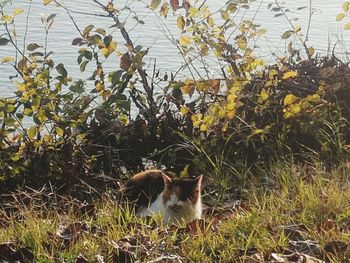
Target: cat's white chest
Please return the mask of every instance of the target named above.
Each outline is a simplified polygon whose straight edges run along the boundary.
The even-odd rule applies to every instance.
[[[179,221],[183,219],[188,220],[201,219],[202,210],[201,199],[199,199],[194,205],[190,203],[177,202],[181,205],[181,209],[177,209],[175,210],[171,208],[171,206],[177,204],[173,197],[170,197],[169,201],[164,205],[163,196],[163,192],[156,198],[157,199],[148,206],[150,207],[140,207],[137,213],[138,215],[143,217],[147,216],[151,216],[155,214],[160,214],[163,218],[163,222],[170,222]]]

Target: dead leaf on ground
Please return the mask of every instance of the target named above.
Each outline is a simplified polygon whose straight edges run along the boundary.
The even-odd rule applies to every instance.
[[[302,224],[295,224],[293,225],[288,225],[279,227],[282,228],[284,235],[289,238],[288,239],[296,241],[303,240],[305,240],[304,236],[307,234],[308,230],[306,226]]]
[[[88,263],[89,261],[81,254],[79,254],[75,261],[75,263]]]
[[[346,252],[349,246],[350,245],[346,243],[341,241],[335,240],[328,242],[325,246],[324,250],[327,254],[328,253],[335,255],[341,254]]]
[[[153,260],[149,261],[146,262],[148,263],[181,263],[185,262],[183,258],[178,255],[174,254],[169,254],[171,255],[164,255],[157,258]]]
[[[328,219],[324,221],[319,224],[318,229],[321,231],[328,232],[332,230],[335,230],[337,226],[336,221],[334,220]]]
[[[88,232],[88,227],[86,222],[77,222],[67,225],[60,225],[57,231],[56,232],[56,236],[63,240],[66,246],[70,245],[71,243],[75,243],[83,232]]]
[[[297,252],[308,255],[313,256],[321,256],[322,254],[322,249],[320,245],[316,242],[311,240],[304,240],[296,241],[291,240],[289,243],[288,249],[291,251]]]
[[[0,244],[0,258],[1,262],[32,262],[34,258],[34,255],[32,251],[25,247],[21,247],[16,250],[16,244],[12,242],[6,242]]]

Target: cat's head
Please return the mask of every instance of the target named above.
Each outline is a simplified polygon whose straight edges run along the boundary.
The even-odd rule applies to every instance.
[[[190,208],[195,206],[201,197],[201,191],[202,175],[195,178],[171,178],[167,176],[167,175],[163,173],[164,188],[163,193],[163,202],[165,207],[171,210],[175,213],[177,212],[181,213],[181,210]]]

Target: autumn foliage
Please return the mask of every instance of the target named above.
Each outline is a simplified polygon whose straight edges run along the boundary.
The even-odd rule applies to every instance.
[[[13,83],[16,88],[15,96],[10,98],[0,98],[0,173],[3,187],[10,189],[24,182],[40,185],[49,180],[56,183],[67,182],[71,185],[78,185],[82,180],[89,184],[93,173],[102,171],[115,177],[122,177],[126,171],[133,172],[143,169],[150,161],[157,166],[163,165],[179,172],[190,167],[198,172],[214,168],[208,161],[219,155],[228,163],[244,163],[249,166],[259,163],[267,164],[281,157],[294,156],[297,161],[316,159],[330,164],[347,156],[350,140],[348,126],[350,113],[346,100],[350,95],[350,68],[335,57],[321,57],[316,55],[313,48],[307,46],[301,28],[295,27],[283,34],[284,39],[294,36],[303,43],[304,50],[296,50],[291,42],[288,46],[288,56],[277,59],[275,64],[269,64],[254,54],[254,42],[267,31],[249,20],[235,21],[235,14],[240,10],[249,8],[250,1],[229,1],[215,13],[201,2],[151,0],[148,7],[164,19],[173,14],[177,16],[176,23],[180,36],[173,40],[189,72],[188,79],[180,79],[175,76],[146,70],[143,64],[149,49],[135,44],[129,35],[125,25],[119,20],[119,15],[127,9],[116,6],[111,2],[105,3],[94,1],[111,20],[111,29],[98,28],[92,24],[77,30],[78,37],[72,40],[72,45],[79,47],[77,58],[80,71],[84,72],[88,66],[94,69],[89,79],[74,79],[63,64],[56,64],[51,52],[44,46],[34,43],[29,43],[24,53],[16,48],[16,35],[12,33],[16,21],[24,10],[17,9],[11,14],[5,13],[3,5],[2,26],[8,32],[0,37],[0,45],[13,45],[19,58],[5,57],[1,62],[14,66],[19,75]],[[222,73],[212,76],[207,69],[206,58],[215,58]],[[42,18],[47,37],[55,18],[55,14]],[[103,66],[106,60],[117,57],[119,62],[115,70],[109,71]],[[203,64],[204,72],[199,72],[193,62],[199,55]],[[55,4],[65,8],[59,1],[43,1],[44,5]],[[116,27],[122,36],[118,39],[114,33]],[[155,96],[160,90],[164,92],[159,96]],[[30,119],[30,126],[23,124]],[[137,23],[143,23],[137,16]]]

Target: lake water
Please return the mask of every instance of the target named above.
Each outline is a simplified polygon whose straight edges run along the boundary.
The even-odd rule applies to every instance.
[[[28,32],[26,38],[26,43],[35,42],[43,46],[44,40],[44,31],[40,19],[41,15],[57,14],[54,24],[49,34],[48,49],[54,51],[54,56],[56,63],[64,63],[70,75],[74,78],[82,77],[76,60],[78,48],[71,45],[72,39],[80,36],[66,12],[54,5],[42,6],[42,0],[33,0],[29,15]],[[158,68],[165,72],[177,71],[183,63],[177,50],[168,38],[170,34],[165,32],[161,25],[159,18],[151,11],[145,7],[149,1],[139,1],[126,0],[122,1],[114,1],[117,7],[123,6],[125,2],[146,24],[131,28],[136,24],[129,18],[126,28],[130,30],[130,34],[135,43],[150,48],[146,61],[150,67],[155,60]],[[312,18],[309,37],[309,43],[313,45],[316,51],[322,54],[332,53],[333,45],[337,42],[336,51],[339,56],[346,59],[350,48],[350,31],[342,31],[343,23],[335,22],[335,15],[340,12],[342,4],[345,0],[314,0],[312,5],[315,13]],[[257,53],[267,61],[273,61],[272,53],[279,55],[285,54],[286,46],[286,41],[281,39],[281,34],[290,28],[285,18],[281,17],[273,18],[274,14],[268,10],[268,5],[274,0],[257,1],[252,4],[250,9],[239,14],[248,19],[254,18],[256,23],[267,29],[267,33],[265,37],[259,39]],[[113,23],[110,19],[87,14],[77,13],[73,11],[95,14],[104,14],[91,0],[72,0],[63,2],[72,11],[72,15],[80,29],[92,23],[98,27],[107,27]],[[299,18],[297,22],[305,31],[308,23],[308,8],[297,10],[299,7],[308,6],[309,0],[287,0],[286,6],[292,11],[288,15],[292,18]],[[25,21],[29,6],[30,0],[15,0],[12,5],[8,5],[5,9],[21,8],[26,11],[17,17],[16,26],[19,47],[23,48],[23,41],[26,25]],[[9,64],[2,64],[0,68],[0,97],[11,96],[16,89],[8,77],[16,73]],[[179,30],[175,27],[176,19],[170,12],[168,18],[165,22],[172,35],[179,36]],[[0,58],[14,54],[14,49],[9,45],[0,47]],[[225,1],[219,0],[208,0],[207,4],[215,11]],[[107,66],[112,68],[119,64],[116,58],[111,58]],[[120,48],[123,42],[118,32],[114,32],[114,37],[120,40]],[[0,35],[4,33],[3,27],[0,27]],[[86,67],[88,72],[93,68]],[[214,66],[212,74],[216,74]]]

